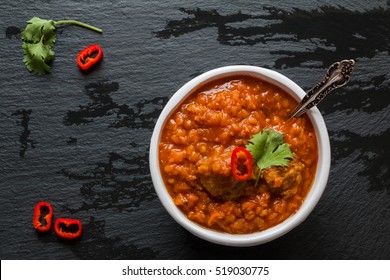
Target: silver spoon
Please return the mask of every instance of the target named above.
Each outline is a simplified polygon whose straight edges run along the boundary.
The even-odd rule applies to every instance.
[[[290,114],[287,118],[298,118],[303,115],[306,111],[319,103],[330,92],[345,85],[350,81],[352,72],[354,68],[355,61],[351,59],[349,60],[344,60],[335,63],[330,66],[323,80],[315,86],[310,90],[306,94],[298,105]]]

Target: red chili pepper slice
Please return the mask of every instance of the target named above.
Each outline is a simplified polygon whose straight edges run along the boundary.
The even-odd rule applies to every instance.
[[[82,233],[82,225],[80,221],[76,219],[58,218],[55,223],[54,225],[54,229],[57,235],[60,237],[67,239],[74,239],[80,237]]]
[[[252,172],[252,156],[250,152],[244,148],[242,147],[238,147],[233,150],[231,158],[231,165],[232,173],[233,177],[237,180],[245,180],[249,178],[251,176]]]
[[[40,202],[35,206],[34,210],[33,225],[36,230],[43,232],[49,231],[52,225],[53,211],[52,206],[47,202]]]
[[[79,67],[83,70],[87,70],[102,59],[103,55],[103,51],[99,45],[94,44],[87,47],[81,51],[79,53],[77,56],[76,61]]]

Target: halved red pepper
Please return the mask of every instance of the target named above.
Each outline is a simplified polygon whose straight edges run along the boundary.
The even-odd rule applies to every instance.
[[[43,232],[49,231],[52,225],[53,211],[52,206],[47,202],[40,202],[35,206],[34,210],[33,225],[36,230]]]
[[[245,180],[249,178],[252,174],[252,156],[250,152],[243,147],[238,147],[233,150],[231,158],[231,168],[233,177],[237,180]]]
[[[77,56],[76,61],[79,67],[83,70],[87,70],[102,59],[103,55],[103,51],[99,45],[94,44],[87,47],[81,51],[79,53]]]
[[[60,218],[58,218],[55,223],[54,225],[54,229],[57,235],[65,239],[74,239],[80,237],[82,233],[82,225],[80,221],[76,219]]]

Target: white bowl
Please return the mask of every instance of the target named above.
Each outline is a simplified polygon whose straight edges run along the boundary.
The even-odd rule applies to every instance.
[[[166,105],[158,119],[151,138],[149,160],[151,176],[157,194],[164,207],[173,218],[177,222],[191,233],[203,239],[217,244],[240,247],[257,245],[265,243],[275,239],[285,234],[297,226],[305,220],[312,211],[318,202],[326,186],[329,174],[330,166],[330,147],[329,138],[325,123],[318,109],[314,107],[306,113],[312,122],[316,133],[319,153],[315,180],[312,185],[311,189],[300,208],[296,213],[281,223],[275,226],[261,232],[246,234],[231,234],[219,232],[201,226],[190,220],[177,208],[167,190],[160,172],[159,159],[159,144],[161,132],[166,120],[177,107],[193,92],[201,86],[212,81],[225,77],[241,75],[249,75],[278,86],[295,98],[296,100],[300,100],[305,94],[304,90],[291,80],[280,73],[264,68],[252,66],[237,65],[222,67],[209,71],[194,78],[181,87],[172,97]]]

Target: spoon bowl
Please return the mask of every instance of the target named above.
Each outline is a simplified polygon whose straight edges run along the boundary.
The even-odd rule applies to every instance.
[[[181,87],[172,97],[166,105],[158,119],[154,129],[150,144],[150,151],[149,156],[150,170],[155,190],[162,204],[174,220],[194,235],[213,243],[231,246],[241,247],[259,245],[275,239],[287,233],[304,221],[309,215],[317,204],[326,186],[330,168],[330,148],[329,139],[325,123],[318,109],[314,108],[306,113],[311,121],[315,131],[318,148],[318,161],[315,178],[310,190],[299,209],[296,213],[277,225],[266,230],[254,233],[244,234],[231,234],[217,231],[201,226],[187,218],[174,203],[168,191],[160,171],[159,150],[159,145],[163,128],[168,119],[175,110],[195,91],[204,85],[222,78],[233,78],[238,76],[247,75],[276,86],[286,92],[296,100],[301,100],[306,94],[298,85],[284,75],[274,71],[260,67],[240,65],[217,68],[207,72],[194,78]]]

